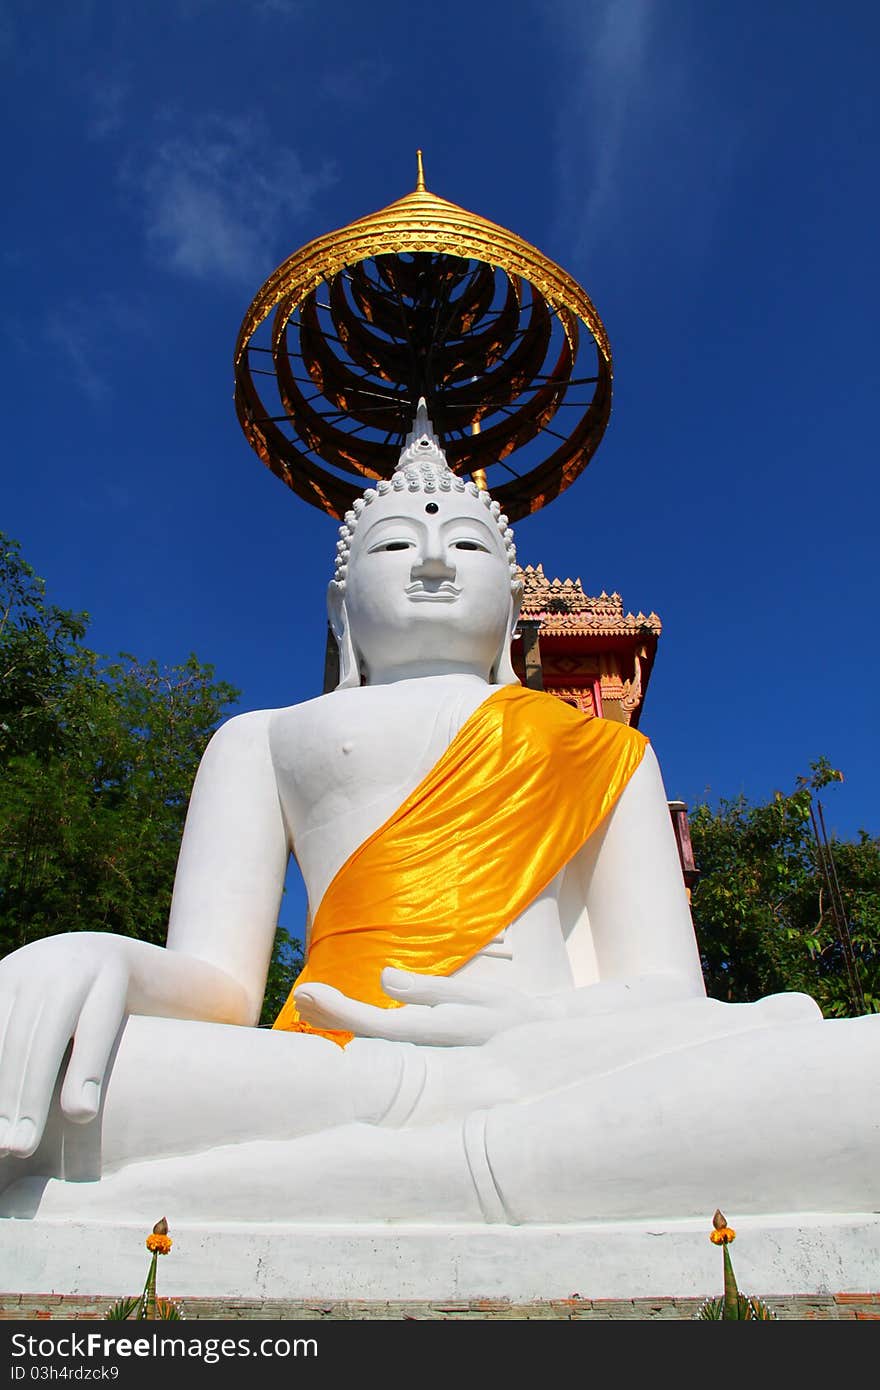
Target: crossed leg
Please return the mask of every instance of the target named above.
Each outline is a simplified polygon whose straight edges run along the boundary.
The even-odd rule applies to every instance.
[[[792,1193],[802,1202],[809,1193],[795,1184],[800,1146],[805,1145],[804,1171],[819,1172],[824,1192],[832,1150],[844,1193],[864,1188],[868,1123],[856,1083],[863,1072],[876,1076],[880,1056],[880,1019],[823,1023],[802,996],[780,996],[744,1007],[697,999],[632,1016],[524,1025],[479,1048],[420,1048],[365,1039],[343,1051],[320,1037],[163,1020],[130,1019],[121,1039],[101,1116],[92,1126],[76,1127],[54,1116],[46,1141],[28,1163],[31,1173],[68,1178],[39,1186],[39,1211],[50,1214],[122,1213],[165,1202],[193,1219],[302,1219],[303,1192],[308,1192],[308,1219],[566,1220],[638,1214],[632,1203],[678,1210],[687,1193],[700,1192],[698,1211],[706,1207],[701,1178],[737,1193],[744,1211],[749,1183],[790,1209]],[[22,1214],[20,1183],[0,1205],[5,1214]],[[823,1127],[828,1109],[837,1118],[826,1136]]]

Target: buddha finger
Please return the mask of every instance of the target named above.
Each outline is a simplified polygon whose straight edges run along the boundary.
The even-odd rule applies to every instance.
[[[412,1003],[401,1009],[388,1009],[365,1004],[358,1004],[351,1015],[353,1021],[346,1026],[357,1035],[397,1042],[420,1043],[431,1043],[436,1029],[435,1018],[431,1007]]]
[[[81,1011],[74,1037],[74,1044],[60,1098],[61,1108],[68,1118],[77,1123],[87,1123],[97,1115],[108,1061],[125,1014],[128,976],[119,963],[112,961],[104,966],[89,992]]]
[[[405,1009],[385,1009],[350,998],[331,986],[311,982],[295,991],[295,999],[299,1015],[313,1027],[348,1031],[362,1037],[381,1038],[394,1041],[422,1041],[429,1033],[431,1010],[417,1005],[410,1006]]]
[[[350,1010],[347,1006],[353,1005],[353,1001],[333,987],[317,983],[310,983],[295,989],[294,1000],[301,1019],[313,1027],[332,1029],[351,1030],[348,1021]]]
[[[336,1020],[323,1026],[342,1027],[360,1037],[432,1046],[461,1046],[481,1043],[495,1031],[489,1020],[493,1017],[487,1009],[467,1004],[444,1004],[441,1008],[411,1002],[401,1009],[379,1007],[348,999],[344,997],[345,1007],[326,1015]]]
[[[0,1107],[6,1126],[0,1151],[19,1158],[29,1157],[38,1146],[45,1126],[55,1082],[72,1032],[72,1019],[65,1011],[53,1012],[51,991],[46,989],[38,999],[31,998],[31,991],[23,990],[15,1001],[5,1033],[2,1063],[4,1083]]]
[[[381,977],[383,990],[391,997],[407,1004],[414,1003],[431,1006],[449,1003],[463,1003],[494,1007],[507,1004],[510,997],[510,991],[451,976],[424,975],[386,966]]]

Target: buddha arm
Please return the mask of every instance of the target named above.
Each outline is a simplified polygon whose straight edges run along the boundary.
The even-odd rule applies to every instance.
[[[269,710],[233,718],[213,738],[202,760],[193,790],[177,867],[167,940],[168,952],[194,958],[237,986],[240,998],[232,1022],[255,1024],[259,1017],[289,856],[289,846],[269,746]],[[189,1017],[216,1017],[199,1012]]]
[[[213,739],[202,760],[192,797],[176,881],[167,949],[145,942],[101,932],[74,932],[33,942],[0,961],[0,1149],[23,1158],[35,1150],[43,1130],[56,1077],[71,1037],[74,1043],[61,1091],[61,1109],[72,1120],[87,1121],[97,1113],[104,1076],[125,1013],[247,1024],[258,1018],[287,860],[287,840],[268,748],[268,714],[231,720]]]
[[[138,940],[101,933],[80,933],[64,938],[102,952],[127,974],[126,1012],[254,1025],[260,1012],[288,858],[288,846],[268,744],[269,711],[233,718],[214,735],[201,761],[193,789],[180,850],[169,919],[167,949]]]
[[[653,750],[647,747],[642,762],[604,823],[590,838],[565,871],[575,878],[569,887],[586,908],[598,982],[575,990],[564,1006],[567,1014],[603,1012],[705,993],[696,941],[661,774]]]

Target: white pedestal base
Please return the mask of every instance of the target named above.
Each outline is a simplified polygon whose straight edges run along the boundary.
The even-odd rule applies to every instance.
[[[518,1302],[564,1298],[700,1297],[721,1292],[722,1256],[708,1239],[709,1222],[695,1220],[547,1226],[419,1225],[191,1224],[172,1221],[173,1252],[160,1260],[159,1291],[166,1296],[363,1300],[507,1299]],[[834,1213],[735,1219],[734,1269],[742,1292],[759,1296],[880,1291],[880,1215]],[[145,1228],[135,1224],[4,1218],[0,1223],[0,1292],[126,1295],[140,1292],[146,1272]]]

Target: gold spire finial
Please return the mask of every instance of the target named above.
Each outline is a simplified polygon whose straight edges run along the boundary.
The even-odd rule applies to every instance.
[[[417,149],[416,153],[417,165],[417,175],[416,192],[422,192],[427,191],[426,187],[423,162],[423,155],[421,149]]]

